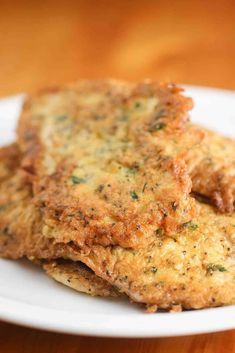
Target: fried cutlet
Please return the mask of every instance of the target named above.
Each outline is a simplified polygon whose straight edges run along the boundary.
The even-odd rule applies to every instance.
[[[42,236],[43,221],[41,210],[35,204],[33,197],[32,186],[28,180],[28,175],[23,172],[20,168],[20,152],[17,145],[12,145],[0,150],[0,172],[5,172],[0,177],[0,257],[5,257],[15,259],[20,258],[26,255],[26,251],[30,254],[34,254],[36,248],[43,250],[46,258],[60,257],[61,250],[61,246],[58,246],[58,251],[55,256],[55,248],[50,247],[50,241]]]
[[[205,132],[205,136],[204,140],[197,148],[189,150],[186,160],[193,183],[192,190],[197,194],[207,197],[210,201],[213,204],[222,212],[227,212],[231,213],[235,211],[235,141],[222,136],[215,132],[203,129]]]
[[[16,257],[27,256],[33,260],[54,259],[62,258],[76,262],[81,261],[93,270],[95,274],[128,295],[134,301],[169,309],[176,305],[181,305],[185,308],[200,308],[234,303],[234,257],[235,215],[218,215],[210,206],[197,203],[200,213],[186,222],[180,223],[176,227],[171,225],[169,216],[165,214],[166,221],[159,222],[150,241],[142,243],[140,248],[126,248],[119,244],[127,246],[126,234],[123,242],[109,240],[109,234],[97,233],[91,234],[93,240],[84,242],[77,239],[79,227],[75,224],[78,217],[84,228],[92,226],[93,218],[83,214],[78,206],[80,201],[85,201],[90,197],[89,188],[82,192],[77,187],[87,183],[75,178],[81,177],[69,170],[71,153],[60,160],[62,154],[54,151],[55,144],[49,154],[35,138],[40,130],[33,126],[20,147],[23,158],[23,168],[27,175],[19,171],[1,182],[0,217],[0,247],[2,256]],[[173,133],[169,131],[164,136],[165,127],[158,130],[157,146],[165,153],[171,154],[170,161],[172,160],[185,171],[181,157],[187,154],[179,148],[175,148],[166,140]],[[167,177],[171,168],[164,169],[161,162],[158,169]],[[129,194],[134,201],[139,202],[139,193]],[[174,125],[174,130],[179,136],[186,128],[177,129]],[[94,169],[94,160],[90,158],[89,164]],[[143,155],[141,147],[137,154],[138,158]],[[71,207],[66,214],[62,213],[66,207]],[[34,147],[29,147],[32,140],[36,142]],[[20,129],[24,130],[27,117]],[[181,180],[178,173],[174,180]],[[68,230],[74,230],[70,237]],[[172,209],[175,211],[175,204],[171,204]],[[33,191],[28,179],[33,183]],[[144,195],[147,184],[142,190]],[[41,121],[42,116],[35,118]],[[174,141],[174,147],[179,145]],[[165,158],[164,163],[170,160]],[[53,138],[47,140],[53,142]],[[129,211],[129,203],[126,210]],[[68,183],[68,173],[70,178]]]
[[[89,254],[83,254],[76,244],[70,243],[65,250],[69,258],[75,261],[80,260],[93,270],[98,276],[103,278],[129,296],[133,301],[156,305],[160,308],[170,309],[172,305],[179,304],[186,308],[200,308],[235,303],[234,293],[235,287],[234,253],[235,231],[235,215],[222,215],[216,214],[210,205],[200,205],[201,211],[197,219],[185,225],[180,233],[169,236],[160,233],[154,242],[142,249],[137,250],[129,249],[124,249],[119,246],[103,247],[99,245],[91,246]]]
[[[165,234],[163,229],[158,231],[153,242],[140,249],[126,249],[119,246],[111,246],[91,245],[89,251],[85,251],[72,241],[65,244],[58,241],[57,235],[60,231],[61,222],[59,222],[48,238],[42,235],[44,225],[42,217],[43,213],[35,206],[29,189],[28,195],[22,198],[22,190],[19,186],[22,181],[18,184],[10,182],[9,187],[1,190],[0,239],[4,239],[0,247],[2,256],[15,257],[27,256],[31,259],[68,259],[75,262],[80,261],[87,265],[98,276],[103,279],[123,293],[127,294],[133,301],[156,306],[165,309],[170,309],[175,305],[180,305],[184,308],[200,308],[231,304],[235,303],[235,260],[234,255],[235,233],[235,215],[217,214],[211,206],[199,203],[200,213],[193,221],[186,223],[181,227],[181,231],[170,236]],[[2,203],[4,191],[11,195],[7,200],[6,204]],[[14,211],[11,207],[13,199],[18,201],[14,206]],[[52,237],[54,231],[56,237]]]
[[[115,297],[120,296],[120,294],[117,289],[116,289],[106,281],[100,278],[93,273],[87,266],[80,262],[75,262],[67,260],[59,259],[57,260],[49,261],[41,265],[48,275],[57,281],[79,292],[83,292],[92,296]]]
[[[191,182],[183,157],[191,146],[197,144],[201,137],[197,130],[187,138],[188,125],[188,111],[192,106],[191,99],[184,97],[176,86],[151,82],[136,84],[114,81],[85,81],[57,90],[44,92],[28,99],[24,106],[20,119],[18,132],[19,144],[23,157],[23,168],[31,176],[38,202],[38,206],[44,214],[45,227],[42,231],[48,234],[48,229],[59,220],[63,226],[59,235],[62,242],[74,241],[79,246],[98,244],[105,246],[112,245],[136,248],[152,242],[158,230],[163,228],[166,233],[179,230],[181,225],[190,221],[196,212],[195,202],[189,195],[191,188]],[[185,143],[179,143],[185,137]]]
[[[32,193],[31,186],[25,182],[23,173],[22,175],[18,169],[20,164],[20,155],[18,146],[16,144],[6,147],[0,149],[0,248],[0,254],[6,257],[18,258],[23,256],[26,248],[30,251],[40,242],[39,248],[44,248],[46,252],[48,240],[41,238],[37,231],[40,227],[40,215],[32,203]],[[48,275],[58,281],[80,292],[98,296],[116,296],[120,295],[117,290],[106,281],[98,277],[86,266],[80,262],[74,262],[67,260],[59,259],[43,262],[42,266]],[[55,255],[47,250],[47,257]]]
[[[17,144],[13,144],[8,146],[0,148],[0,181],[1,183],[14,173],[14,171],[19,167],[20,163],[20,155],[19,150]]]

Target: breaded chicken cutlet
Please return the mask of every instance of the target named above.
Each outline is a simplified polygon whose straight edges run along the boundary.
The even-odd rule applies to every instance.
[[[116,288],[111,285],[106,281],[95,275],[93,271],[88,268],[87,266],[80,262],[76,262],[62,259],[50,261],[42,264],[43,269],[45,270],[48,275],[57,281],[79,292],[83,292],[92,296],[113,297],[116,297],[121,295]]]
[[[8,146],[0,148],[0,182],[2,182],[7,179],[16,171],[20,164],[20,155],[19,150],[17,144],[13,144]]]
[[[152,82],[133,84],[116,81],[84,81],[58,90],[45,92],[28,99],[24,106],[20,119],[18,132],[19,144],[23,157],[23,168],[31,176],[35,194],[46,225],[42,232],[48,237],[57,222],[64,226],[59,235],[61,242],[68,242],[72,240],[79,246],[98,244],[105,246],[112,245],[136,248],[152,242],[159,228],[163,228],[165,232],[178,231],[181,225],[190,221],[196,212],[195,202],[189,195],[191,188],[191,182],[183,157],[191,147],[200,142],[201,136],[197,128],[189,127],[188,118],[188,111],[192,106],[191,100],[183,96],[180,89],[173,85],[159,84]],[[180,139],[185,139],[185,143],[179,143]]]
[[[0,149],[0,235],[0,256],[15,258],[21,257],[24,253],[24,249],[35,240],[35,246],[37,246],[37,234],[40,235],[41,227],[41,221],[40,210],[35,207],[33,202],[32,185],[27,182],[27,178],[20,168],[20,152],[16,144]],[[35,237],[31,237],[35,234]]]
[[[25,179],[25,175],[19,170],[20,162],[20,153],[17,145],[12,145],[4,148],[0,148],[0,255],[9,258],[17,259],[27,254],[32,254],[34,248],[44,249],[45,258],[52,258],[55,256],[54,251],[50,251],[50,247],[47,239],[43,239],[40,234],[41,224],[40,212],[35,207],[32,201],[32,189]],[[39,263],[49,276],[62,283],[80,292],[98,296],[120,296],[119,292],[106,281],[98,277],[86,266],[80,262],[74,262],[62,259],[42,261],[38,258],[32,257],[33,261]],[[56,257],[61,255],[59,252]]]
[[[204,141],[196,148],[190,150],[186,158],[186,160],[192,180],[192,189],[195,193],[206,197],[217,207],[219,211],[231,213],[235,211],[235,141],[222,136],[215,132],[203,129],[205,133]]]
[[[0,152],[0,256],[14,258],[26,256],[31,260],[40,263],[52,278],[77,290],[97,295],[118,295],[123,292],[133,301],[155,308],[170,310],[176,306],[188,309],[210,307],[235,303],[235,275],[234,264],[235,216],[229,208],[222,209],[221,204],[228,205],[231,198],[226,198],[227,186],[232,191],[234,166],[232,162],[233,146],[208,133],[203,143],[207,144],[211,138],[210,157],[215,163],[215,168],[209,169],[204,160],[209,151],[200,143],[205,132],[188,123],[187,112],[191,105],[191,101],[182,96],[175,86],[148,82],[135,85],[113,81],[103,82],[82,82],[54,91],[45,92],[29,99],[26,103],[22,114],[18,131],[19,145],[7,148]],[[191,183],[188,169],[193,179],[193,191],[209,198],[222,211],[230,211],[231,215],[219,214],[209,205],[201,204],[190,197]],[[222,204],[214,195],[215,187],[209,187],[204,180],[219,171],[224,183],[219,189]],[[226,162],[222,155],[222,144],[226,145]],[[197,189],[198,182],[205,186]]]
[[[141,249],[126,249],[117,245],[104,247],[100,245],[91,245],[89,252],[85,252],[72,241],[66,244],[58,242],[58,238],[47,238],[43,236],[41,230],[44,226],[41,212],[34,204],[30,188],[27,196],[22,192],[24,188],[24,179],[18,174],[18,183],[12,183],[9,175],[8,182],[8,189],[1,189],[0,221],[1,256],[16,257],[26,256],[32,260],[63,259],[74,261],[73,267],[80,261],[88,266],[98,276],[116,288],[119,292],[127,294],[133,301],[168,310],[176,305],[180,305],[184,308],[201,308],[235,303],[235,261],[234,254],[235,232],[235,215],[226,215],[216,214],[211,206],[202,204],[197,206],[201,209],[199,216],[192,221],[183,225],[180,232],[166,235],[163,230],[157,233],[154,241]],[[4,228],[2,222],[5,218],[9,222],[7,231],[5,232],[6,222]],[[7,198],[7,203],[4,204],[4,191],[12,196]],[[19,200],[12,209],[12,201]],[[56,232],[60,232],[59,224]]]

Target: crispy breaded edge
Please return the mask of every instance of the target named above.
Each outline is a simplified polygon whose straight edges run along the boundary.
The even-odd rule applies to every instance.
[[[188,113],[193,107],[193,103],[192,99],[181,94],[185,90],[172,83],[166,83],[149,80],[145,80],[141,82],[133,83],[112,79],[106,80],[81,80],[77,82],[58,87],[48,87],[32,95],[28,95],[24,102],[17,129],[18,143],[23,154],[22,167],[31,174],[35,176],[35,171],[40,163],[37,158],[44,153],[38,133],[39,125],[35,126],[32,123],[31,119],[28,119],[28,113],[33,100],[37,97],[47,94],[71,90],[75,91],[77,93],[86,93],[95,90],[108,93],[111,96],[118,97],[126,93],[128,97],[140,94],[145,94],[150,90],[163,98],[163,102],[164,108],[169,115],[173,117],[177,116],[177,119],[173,118],[170,125],[169,132],[176,131],[180,132],[184,131],[185,126],[189,119]]]
[[[196,148],[189,151],[186,161],[192,181],[192,190],[196,197],[201,197],[208,202],[217,208],[219,212],[232,214],[235,210],[235,172],[234,168],[235,158],[235,141],[216,132],[203,127],[199,127],[205,134],[204,141]],[[218,158],[212,148],[221,148],[221,143],[228,146],[229,151],[228,155],[225,151],[224,155],[225,161],[221,162],[222,151]],[[229,159],[231,165],[226,161],[227,155]],[[234,157],[230,150],[234,149]],[[230,175],[232,170],[233,170],[232,175]]]
[[[164,130],[168,134],[177,132],[177,136],[185,130],[188,120],[188,110],[192,108],[192,99],[181,95],[182,90],[173,84],[169,84],[146,81],[136,84],[110,80],[105,81],[83,81],[70,85],[65,86],[60,89],[51,91],[51,92],[67,90],[72,90],[83,94],[95,90],[107,93],[117,100],[120,95],[123,100],[140,95],[156,94],[160,99],[166,115],[170,117],[170,122]],[[26,101],[20,118],[18,130],[19,144],[23,154],[22,167],[31,175],[34,180],[40,179],[40,166],[42,166],[42,157],[45,152],[45,147],[39,135],[41,120],[39,118],[36,122],[31,119],[31,105],[34,105],[34,97],[40,96],[40,92],[38,96],[29,97]],[[135,231],[139,235],[134,237],[135,226],[130,226],[131,222],[125,220],[121,222],[117,222],[119,226],[115,227],[104,222],[94,231],[90,231],[89,236],[89,242],[96,242],[98,238],[101,244],[113,244],[117,243],[126,247],[140,247],[146,238],[142,236],[141,230]],[[184,161],[179,158],[179,160],[175,159],[171,162],[164,162],[171,171],[173,178],[179,181],[179,187],[185,189],[185,198],[190,198],[189,195],[191,185],[189,176],[186,170]],[[166,232],[179,228],[179,221],[175,216],[175,212],[172,208],[171,203],[167,201],[167,206],[163,206],[159,213],[161,214],[162,224]],[[181,223],[190,219],[196,212],[192,198],[188,203],[188,214],[184,205],[182,210],[183,219]],[[51,197],[51,209],[56,208],[54,201]],[[119,230],[123,225],[126,231],[121,234]],[[77,236],[78,240],[83,241],[82,237]],[[164,217],[166,216],[165,207],[168,212],[168,217]],[[37,187],[39,183],[35,182],[34,186]],[[99,237],[96,236],[95,231],[97,234],[99,230]],[[82,222],[77,222],[79,227]],[[50,190],[47,186],[45,190]],[[181,210],[180,205],[177,209]],[[64,212],[65,217],[68,215]],[[171,191],[167,194],[171,195]],[[176,201],[173,198],[172,202]],[[50,92],[50,90],[44,92]],[[105,235],[110,234],[110,236]]]
[[[3,182],[11,176],[12,172],[16,170],[20,164],[20,155],[18,146],[15,142],[13,144],[6,146],[0,148],[0,182]]]
[[[116,297],[121,295],[115,288],[106,281],[99,277],[95,275],[93,271],[88,268],[87,266],[80,262],[74,262],[69,260],[57,259],[59,260],[48,261],[42,265],[43,269],[46,271],[47,275],[51,277],[58,282],[75,290],[79,292],[85,293],[93,296],[112,297]]]
[[[106,281],[95,275],[94,272],[85,265],[80,262],[73,262],[69,260],[57,259],[59,260],[48,260],[42,263],[42,267],[48,275],[57,281],[78,291],[94,296],[103,296],[116,297],[120,295],[116,289]],[[20,163],[20,152],[17,144],[13,144],[0,149],[0,183],[6,184],[18,171]],[[21,252],[20,239],[17,238],[15,246],[15,253],[9,253],[10,258],[14,258],[20,256]],[[33,262],[36,263],[41,264],[41,259],[32,258]],[[7,257],[7,249],[6,249],[5,256]],[[11,234],[5,236],[15,236]],[[0,218],[0,225],[2,221]]]

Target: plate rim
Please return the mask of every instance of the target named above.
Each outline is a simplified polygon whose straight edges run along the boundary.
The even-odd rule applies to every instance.
[[[85,315],[83,314],[78,317],[77,314],[56,309],[37,306],[12,299],[8,299],[0,297],[0,317],[3,321],[24,326],[24,327],[68,334],[99,337],[120,338],[147,338],[174,337],[194,335],[218,332],[235,329],[235,305],[213,308],[186,311],[179,313],[158,313],[154,314],[140,313],[139,316],[135,315],[131,315],[128,317],[124,314],[118,316],[120,323],[122,323],[122,330],[118,331],[116,323],[117,317],[112,320],[107,320],[110,315],[92,314]],[[155,328],[149,329],[149,320],[152,324],[156,324],[156,317],[153,315],[158,315],[158,331]],[[226,315],[222,319],[218,320],[218,311],[227,311]],[[202,319],[208,314],[210,313],[208,321],[203,323]],[[194,325],[193,329],[189,324],[193,315]],[[184,325],[184,330],[179,329],[179,321]],[[133,326],[137,321],[139,326]],[[100,326],[100,322],[106,322]]]

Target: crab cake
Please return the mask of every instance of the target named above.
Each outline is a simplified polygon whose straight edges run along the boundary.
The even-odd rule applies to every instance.
[[[59,219],[63,226],[63,231],[60,235],[60,242],[74,241],[80,246],[95,244],[137,248],[153,241],[159,228],[163,228],[166,233],[179,230],[182,224],[190,221],[196,212],[195,202],[189,195],[191,188],[191,182],[183,157],[191,145],[198,143],[200,136],[196,134],[187,140],[186,146],[179,142],[187,133],[188,125],[188,111],[192,106],[191,99],[184,97],[177,86],[150,82],[136,84],[114,81],[85,81],[56,90],[42,93],[28,99],[24,106],[18,129],[19,145],[23,155],[23,167],[32,177],[35,195],[37,195],[38,205],[44,214],[45,223],[50,229]],[[46,226],[42,232],[47,232]]]
[[[186,159],[187,165],[188,165],[193,184],[192,189],[194,193],[204,196],[209,199],[209,201],[217,207],[219,211],[231,213],[235,211],[235,141],[222,136],[215,132],[203,129],[205,132],[205,140],[196,148],[190,150]]]

